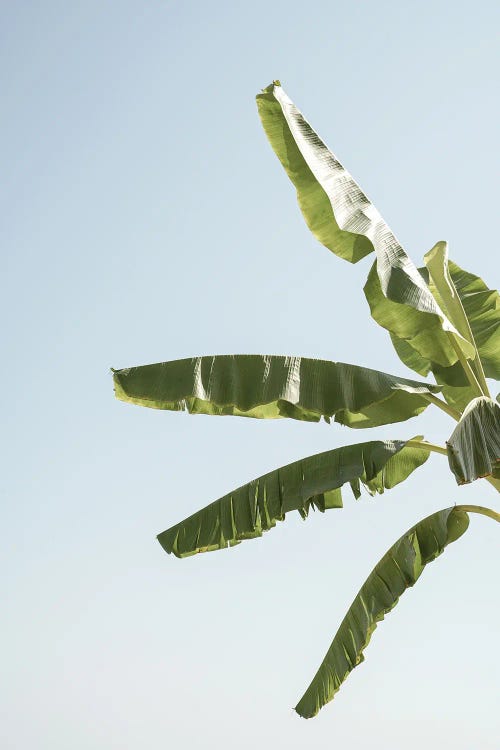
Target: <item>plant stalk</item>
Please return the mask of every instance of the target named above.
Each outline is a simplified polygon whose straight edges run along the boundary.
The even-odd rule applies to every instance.
[[[436,453],[447,456],[448,454],[446,447],[441,446],[422,440],[415,440],[408,440],[406,444],[409,447]],[[482,477],[487,481],[499,492],[500,492],[499,482],[491,476]]]
[[[480,514],[486,516],[500,523],[500,514],[492,509],[481,506],[471,505],[457,505],[455,510],[460,510]]]
[[[478,352],[476,358],[470,362],[472,362],[472,367],[476,374],[480,385],[484,393],[484,395],[490,398],[490,392],[486,380],[482,364]]]
[[[407,447],[411,447],[431,452],[439,453],[439,454],[447,456],[447,450],[445,447],[441,446],[428,442],[424,440],[410,440],[406,442]]]
[[[448,333],[449,339],[455,351],[467,378],[472,388],[476,391],[476,395],[480,397],[482,396],[491,397],[483,374],[484,385],[484,389],[480,384],[468,360],[463,353],[455,337],[452,333]]]
[[[444,401],[439,398],[433,394],[422,394],[426,400],[433,404],[453,418],[455,421],[459,421],[461,417],[461,413],[450,406]]]

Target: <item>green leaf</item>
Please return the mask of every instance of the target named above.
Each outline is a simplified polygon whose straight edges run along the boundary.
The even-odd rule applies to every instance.
[[[427,375],[431,370],[437,382],[441,386],[443,395],[447,403],[459,413],[463,412],[469,402],[476,397],[475,390],[471,386],[459,361],[450,367],[442,367],[436,363],[423,359],[404,339],[399,339],[391,333],[391,339],[395,350],[402,361],[410,368],[422,375]]]
[[[319,421],[322,416],[328,421],[334,416],[336,422],[355,428],[362,428],[406,420],[418,414],[429,405],[424,395],[438,392],[441,387],[397,377],[377,371],[348,364],[296,357],[261,355],[225,355],[192,358],[130,368],[114,371],[115,393],[118,399],[147,407],[202,414],[243,416],[258,418],[274,418],[285,417],[307,421]]]
[[[475,348],[475,343],[467,316],[450,274],[448,255],[448,246],[446,242],[440,241],[433,246],[424,257],[424,261],[429,274],[429,285],[434,295],[439,301],[440,307],[445,310],[448,317],[462,337],[466,340]],[[460,340],[456,339],[458,345]],[[464,350],[464,354],[468,353]]]
[[[458,358],[446,332],[441,326],[436,316],[427,315],[405,303],[390,299],[384,294],[375,261],[370,270],[364,288],[364,292],[370,308],[371,315],[378,324],[387,330],[396,338],[404,341],[403,346],[410,346],[411,358],[408,362],[409,354],[404,358],[398,349],[399,355],[407,365],[424,374],[430,370],[426,363],[430,360],[446,367],[452,365],[457,362]],[[420,270],[418,272],[422,279],[422,283],[426,283]]]
[[[421,321],[421,327],[438,333],[450,330],[459,337],[469,356],[473,356],[473,350],[468,341],[462,339],[440,308],[415,266],[377,210],[347,171],[314,131],[280,86],[273,83],[256,97],[262,123],[271,145],[296,189],[300,207],[310,229],[323,244],[340,257],[355,263],[373,250],[376,254],[378,279],[384,296],[399,304],[412,307]],[[450,365],[457,361],[457,356],[442,334],[436,344],[443,344],[442,364]]]
[[[425,566],[439,555],[447,545],[456,540],[467,530],[469,518],[466,512],[451,507],[431,515],[414,526],[395,543],[374,568],[358,593],[341,624],[323,661],[311,683],[294,710],[305,719],[316,715],[323,706],[332,699],[352,670],[364,660],[363,653],[378,623],[391,611],[407,588],[413,586],[420,576]]]
[[[479,353],[486,377],[500,380],[500,296],[498,291],[489,289],[483,280],[479,277],[462,269],[450,260],[449,265],[450,274],[463,306],[465,313],[470,324],[473,336]]]
[[[443,396],[452,407],[462,411],[476,395],[471,387],[459,362],[452,366],[443,366],[429,348],[421,355],[418,350],[423,351],[420,342],[421,333],[418,320],[412,320],[408,310],[387,300],[377,285],[375,268],[372,268],[364,291],[370,304],[373,317],[384,327],[390,331],[393,345],[400,359],[410,368],[424,376],[430,371],[434,373],[437,382],[443,386]],[[459,298],[469,325],[486,377],[500,379],[500,294],[495,290],[489,289],[482,279],[460,268],[456,263],[448,261],[448,271]],[[428,283],[433,294],[439,298],[439,294],[425,267],[418,270]]]
[[[311,508],[321,510],[342,507],[341,486],[349,482],[355,496],[359,498],[359,484],[363,484],[370,494],[383,493],[385,488],[391,488],[403,481],[428,459],[429,452],[407,447],[405,441],[374,441],[338,448],[305,458],[268,473],[222,497],[178,524],[158,535],[159,542],[166,551],[182,558],[195,553],[216,550],[237,544],[242,540],[258,537],[284,519],[288,512],[297,510],[305,519]]]
[[[448,334],[453,345],[459,357],[461,367],[468,380],[467,394],[468,400],[475,397],[489,394],[484,371],[472,330],[461,300],[450,273],[448,259],[448,248],[446,242],[439,242],[423,257],[430,277],[430,285],[435,297],[463,338],[462,340],[452,333]],[[468,362],[466,350],[461,343],[466,339],[474,348],[474,355]],[[452,394],[455,401],[456,395]]]
[[[484,397],[479,397],[470,402],[447,443],[448,458],[450,467],[459,485],[471,482],[479,478],[491,476],[495,479],[500,479],[500,405],[491,399]]]
[[[326,170],[326,180],[329,173],[339,176],[335,179],[342,191],[342,181],[350,182],[344,191],[339,194],[339,203],[348,189],[353,191],[352,179],[326,147],[285,94],[280,86],[273,84],[256,97],[259,114],[265,131],[272,147],[297,191],[298,203],[309,228],[319,241],[338,256],[355,263],[374,250],[371,239],[361,232],[350,229],[350,225],[355,222],[355,216],[346,222],[348,227],[341,226],[343,216],[337,220],[338,209],[334,197],[326,189],[314,168],[317,161],[323,159]],[[360,196],[358,200],[363,201],[364,196]],[[357,209],[355,205],[354,215]]]

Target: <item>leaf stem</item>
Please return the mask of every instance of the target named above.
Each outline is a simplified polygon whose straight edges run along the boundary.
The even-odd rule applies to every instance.
[[[407,441],[406,445],[409,447],[436,453],[443,455],[448,456],[447,448],[422,440],[414,439]],[[487,481],[499,492],[500,492],[499,482],[491,476],[482,477]],[[473,506],[474,508],[480,506]]]
[[[485,396],[490,397],[490,392],[486,380],[483,368],[479,354],[476,347],[476,358],[470,362],[472,362],[472,368],[475,372],[477,376],[479,384]]]
[[[406,442],[406,446],[423,450],[430,452],[434,452],[443,455],[447,456],[447,451],[445,447],[441,446],[428,442],[424,440],[410,440]]]
[[[482,388],[468,360],[462,351],[453,333],[449,333],[449,339],[455,351],[467,378],[471,386],[476,392],[477,396],[485,396],[490,397],[489,391],[485,380],[484,383],[485,389]]]
[[[455,505],[456,510],[460,510],[484,515],[500,523],[500,514],[492,509],[481,506],[473,505]]]
[[[439,398],[433,394],[428,393],[426,394],[422,394],[426,400],[433,404],[452,417],[455,421],[459,421],[461,417],[461,413],[450,406],[444,401]]]

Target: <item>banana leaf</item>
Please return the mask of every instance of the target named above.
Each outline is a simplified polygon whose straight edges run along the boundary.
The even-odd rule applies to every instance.
[[[361,588],[344,618],[324,659],[311,683],[295,709],[300,716],[307,718],[315,716],[324,705],[332,699],[352,670],[364,660],[363,653],[377,625],[394,607],[403,593],[417,581],[426,565],[440,555],[447,545],[455,541],[467,530],[469,518],[466,512],[451,507],[432,514],[414,526],[393,545],[375,567]]]
[[[449,270],[453,281],[468,319],[481,360],[486,377],[500,380],[500,295],[497,290],[489,289],[481,278],[460,268],[456,263],[449,261]]]
[[[384,297],[377,282],[376,269],[372,267],[365,288],[365,294],[370,305],[372,315],[378,323],[390,331],[393,345],[400,359],[409,367],[421,375],[427,375],[429,371],[433,372],[437,382],[443,386],[442,392],[444,397],[449,404],[460,411],[477,395],[470,385],[460,364],[444,367],[430,356],[422,356],[413,345],[413,338],[419,336],[419,320],[412,318],[408,308],[395,304]],[[464,270],[454,262],[448,260],[447,269],[459,298],[469,326],[486,377],[500,380],[500,296],[498,291],[489,289],[482,279]],[[429,275],[427,268],[420,268],[419,271],[428,283],[433,294],[439,298],[439,293]]]
[[[500,479],[500,405],[491,399],[484,397],[480,397],[470,401],[447,443],[447,449],[449,464],[459,485],[472,482],[479,478],[491,476],[495,479]]]
[[[158,539],[165,551],[179,557],[185,557],[196,553],[216,550],[237,544],[243,540],[258,537],[284,519],[286,514],[296,509],[305,520],[311,508],[321,511],[342,507],[342,486],[348,482],[356,498],[360,497],[360,482],[373,495],[398,485],[427,460],[429,452],[408,446],[406,441],[375,441],[341,447],[302,459],[268,473],[235,490],[158,535]]]
[[[263,126],[271,145],[296,189],[299,205],[310,229],[320,242],[337,255],[351,262],[356,262],[371,252],[375,252],[378,278],[383,295],[393,302],[410,307],[420,322],[420,343],[425,356],[432,355],[432,359],[445,366],[453,365],[457,360],[457,355],[449,340],[448,334],[453,334],[466,357],[474,357],[474,350],[469,341],[462,337],[443,312],[420,274],[378,211],[337,158],[326,146],[283,90],[280,83],[276,81],[257,96],[257,104]]]
[[[336,422],[355,428],[371,427],[406,420],[422,412],[429,405],[426,396],[439,392],[440,387],[391,375],[355,365],[296,357],[264,355],[224,355],[192,358],[123,369],[114,371],[115,395],[120,400],[152,408],[215,415],[232,415],[259,418],[278,418],[283,417],[316,422],[323,417],[327,422],[333,417]]]

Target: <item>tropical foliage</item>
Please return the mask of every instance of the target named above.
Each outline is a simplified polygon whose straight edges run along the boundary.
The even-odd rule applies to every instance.
[[[354,263],[374,253],[364,292],[374,319],[387,330],[399,358],[422,378],[432,372],[435,382],[409,379],[349,364],[290,356],[250,355],[209,356],[114,370],[115,396],[124,401],[153,408],[203,414],[335,422],[358,429],[399,422],[415,417],[431,405],[444,411],[456,422],[446,446],[435,445],[418,436],[411,440],[373,441],[350,445],[302,459],[260,477],[221,498],[157,536],[164,550],[179,557],[224,548],[261,535],[296,509],[304,519],[311,508],[323,511],[342,508],[342,487],[348,484],[357,499],[363,486],[370,494],[380,493],[406,480],[434,451],[448,457],[449,467],[459,485],[484,477],[500,492],[500,406],[490,395],[487,378],[500,380],[500,296],[479,278],[449,260],[446,242],[439,242],[424,256],[424,266],[417,269],[372,203],[275,81],[256,97],[260,117],[270,143],[296,190],[299,206],[313,235],[337,256]],[[378,622],[390,611],[407,588],[413,586],[425,567],[468,529],[470,511],[500,521],[500,514],[489,508],[462,505],[440,510],[418,523],[397,540],[368,576],[341,624],[313,680],[295,708],[302,717],[313,717],[334,695],[353,668],[363,660],[363,653]]]

